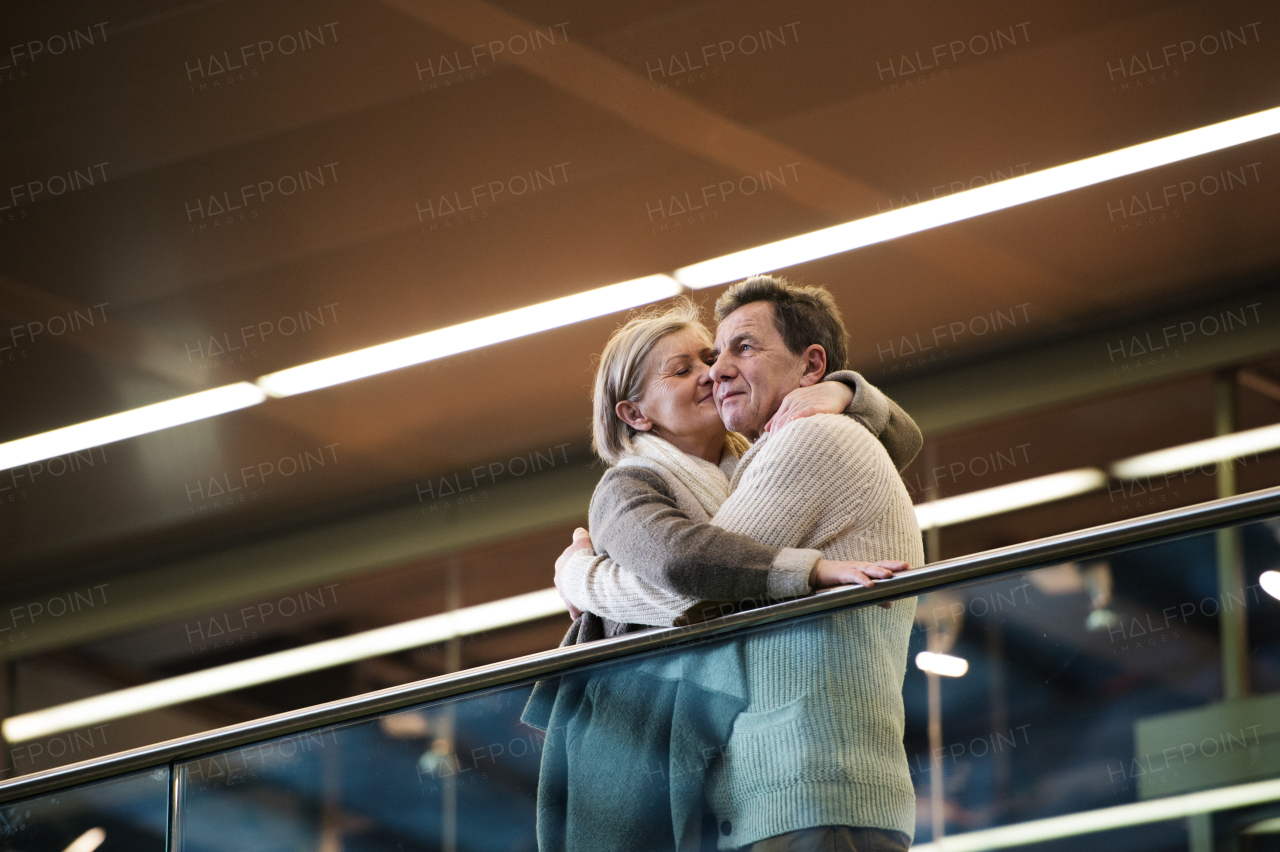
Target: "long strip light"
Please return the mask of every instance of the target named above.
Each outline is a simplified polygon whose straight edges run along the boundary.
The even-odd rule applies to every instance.
[[[103,694],[7,718],[1,727],[8,742],[22,742],[285,678],[309,672],[544,618],[565,612],[565,607],[555,587],[358,633]]]
[[[242,382],[193,394],[0,444],[0,471],[177,426],[258,404],[272,396],[281,397],[313,390],[444,357],[644,305],[680,294],[683,287],[668,275],[651,275],[313,362],[260,377],[256,383]]]
[[[1084,468],[1058,473],[919,504],[915,508],[918,523],[921,529],[946,526],[1036,505],[1085,493],[1103,487],[1107,481],[1107,475],[1097,468]]]
[[[265,401],[267,397],[261,388],[249,382],[239,382],[149,405],[0,444],[0,470],[5,470],[106,444],[139,436],[245,408]]]
[[[274,397],[282,397],[327,387],[479,348],[640,306],[678,295],[683,291],[681,285],[668,275],[659,274],[620,283],[350,352],[269,374],[258,379],[257,385]]]
[[[695,289],[725,284],[751,275],[776,270],[994,212],[1256,140],[1280,133],[1280,111],[1278,107],[965,191],[755,247],[681,268],[673,274],[680,283]]]
[[[1271,834],[1280,833],[1280,817],[1274,817],[1269,819],[1265,819],[1251,825],[1243,829],[1241,833],[1249,835],[1264,834]]]
[[[913,852],[979,852],[1027,845],[1103,831],[1183,818],[1193,815],[1237,808],[1280,800],[1280,779],[1274,779],[1070,814],[948,836],[941,840],[912,846]]]
[[[1205,464],[1216,463],[1264,452],[1280,449],[1280,423],[1268,426],[1237,432],[1131,457],[1114,463],[1111,469],[1114,476],[1121,479],[1134,479],[1189,470]]]

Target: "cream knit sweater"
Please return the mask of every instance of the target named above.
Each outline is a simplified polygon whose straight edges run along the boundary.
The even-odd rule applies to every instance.
[[[750,707],[735,722],[725,762],[708,791],[719,820],[731,829],[719,839],[723,850],[787,832],[824,825],[872,827],[915,833],[915,798],[903,744],[904,712],[901,692],[916,601],[896,601],[889,610],[874,605],[765,628],[743,639]],[[828,559],[874,561],[897,558],[918,567],[924,563],[922,540],[909,495],[884,449],[866,429],[840,415],[820,415],[797,421],[757,442],[737,466],[731,494],[713,520],[716,524],[774,546],[818,549]]]

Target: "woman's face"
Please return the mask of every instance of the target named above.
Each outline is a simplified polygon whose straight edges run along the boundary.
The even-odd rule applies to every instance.
[[[669,335],[658,343],[649,354],[646,366],[647,375],[638,405],[639,410],[652,424],[651,433],[679,446],[691,441],[711,442],[722,441],[726,431],[715,406],[709,363],[712,350],[710,341],[693,329],[686,329]]]

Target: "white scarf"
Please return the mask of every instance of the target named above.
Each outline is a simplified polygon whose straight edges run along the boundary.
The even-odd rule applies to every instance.
[[[719,466],[681,451],[665,440],[647,433],[642,433],[632,438],[632,451],[635,456],[659,465],[692,494],[708,517],[713,517],[730,493],[729,478]],[[725,452],[730,453],[735,447],[726,442]]]

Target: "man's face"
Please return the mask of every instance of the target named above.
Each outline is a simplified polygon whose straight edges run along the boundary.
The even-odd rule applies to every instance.
[[[716,360],[710,373],[715,383],[715,403],[721,418],[726,426],[753,441],[758,439],[765,425],[779,408],[785,395],[805,383],[804,359],[788,350],[776,326],[773,304],[766,302],[752,302],[737,309],[723,320],[717,330],[715,345]]]

